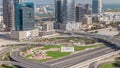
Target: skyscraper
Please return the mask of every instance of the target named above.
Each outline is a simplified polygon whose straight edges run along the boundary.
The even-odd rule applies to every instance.
[[[101,13],[102,11],[103,4],[102,0],[93,0],[92,5],[93,13]]]
[[[5,26],[5,31],[10,31],[14,29],[14,9],[13,0],[2,0],[3,4],[2,2],[3,6],[3,18]]]
[[[76,16],[75,14],[76,18],[75,17],[76,21],[76,22],[80,22],[82,17],[84,13],[83,12],[82,4],[78,4],[77,6],[76,4]]]
[[[61,16],[62,12],[62,2],[64,1],[60,0],[55,0],[55,14],[56,20],[55,18],[57,24],[58,23],[62,23],[62,14]]]
[[[92,14],[92,10],[89,4],[86,4],[84,9],[84,7],[82,7],[82,4],[77,4],[76,7],[76,16],[75,14],[76,18],[75,17],[76,21],[77,22],[81,22],[82,21],[82,17],[84,17],[84,15],[91,15]]]
[[[20,2],[18,1],[20,0],[14,0],[14,19],[15,27],[14,25],[15,29],[15,30],[19,30],[16,28],[19,28],[15,25],[17,25],[19,21],[19,17],[18,13],[19,11],[18,10],[18,6]]]
[[[59,23],[64,23],[71,22],[75,21],[75,8],[74,3],[75,5],[74,0],[55,0],[56,16],[56,22]]]
[[[34,4],[32,3],[21,3],[17,6],[19,7],[15,10],[17,11],[16,15],[18,15],[18,16],[15,23],[16,30],[19,31],[30,30],[34,29],[34,21],[35,23],[34,18]]]
[[[79,27],[80,23],[75,23],[75,4],[74,0],[55,0],[55,10],[56,20],[55,27],[56,29],[67,30],[79,30],[79,29],[80,25]]]

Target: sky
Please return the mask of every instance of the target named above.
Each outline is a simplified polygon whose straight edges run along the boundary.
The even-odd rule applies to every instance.
[[[120,0],[103,0],[103,3],[106,4],[120,4]],[[26,0],[29,1],[33,1],[37,3],[39,2],[40,3],[54,3],[54,0]],[[92,0],[76,0],[77,3],[92,3]]]
[[[27,0],[25,1],[29,1],[37,3],[49,4],[53,4],[54,2],[54,0]],[[103,3],[106,4],[120,4],[120,0],[103,0]],[[92,3],[92,0],[76,0],[77,3],[82,3],[83,4],[88,3]],[[0,0],[1,3],[3,1],[1,0]]]

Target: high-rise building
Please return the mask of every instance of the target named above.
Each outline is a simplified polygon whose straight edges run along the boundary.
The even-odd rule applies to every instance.
[[[92,13],[92,7],[91,9],[90,4],[86,4],[85,6],[86,8],[85,9],[85,13],[89,15],[93,14]]]
[[[61,16],[62,12],[62,2],[64,1],[60,0],[56,0],[55,3],[55,11],[56,23],[62,23],[62,14]]]
[[[83,15],[83,11],[82,4],[78,4],[77,6],[76,4],[76,14],[75,12],[76,16],[75,14],[76,18],[75,17],[76,21],[76,22],[80,22]]]
[[[103,4],[102,0],[93,0],[92,5],[93,13],[101,13],[102,11]]]
[[[3,8],[3,18],[5,26],[5,31],[10,31],[14,29],[14,9],[13,0],[2,0]]]
[[[84,9],[81,4],[77,4],[76,7],[76,19],[75,17],[76,21],[77,22],[81,22],[82,21],[82,17],[84,17],[84,15],[91,15],[92,14],[92,10],[89,4],[86,4]]]
[[[75,4],[74,0],[55,0],[55,11],[56,19],[55,28],[65,30],[78,30],[79,28],[79,23],[75,23]]]
[[[20,2],[20,0],[14,0],[14,19],[15,27],[14,25],[15,29],[13,30],[18,30],[16,24],[17,23],[19,22],[19,17],[18,12],[19,12],[18,10],[18,6]]]
[[[57,0],[55,1],[56,13],[56,22],[67,23],[67,22],[71,22],[75,21],[75,11],[74,0]]]
[[[15,25],[15,29],[18,31],[30,30],[34,29],[34,21],[35,23],[34,18],[34,4],[32,3],[26,3],[22,2],[24,3],[19,3],[17,9],[16,7],[16,12],[18,12],[14,14],[17,14],[15,15],[19,17],[15,17],[17,18],[14,20],[16,20]]]

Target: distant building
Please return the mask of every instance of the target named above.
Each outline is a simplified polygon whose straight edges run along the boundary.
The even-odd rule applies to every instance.
[[[13,0],[2,0],[3,8],[3,18],[5,26],[5,31],[10,31],[14,29],[14,9]]]
[[[92,14],[92,10],[89,4],[86,4],[84,9],[82,6],[82,4],[78,4],[77,6],[76,4],[76,16],[75,14],[76,18],[75,17],[76,21],[77,22],[81,22],[82,21],[82,17],[84,17],[84,15],[91,15]]]
[[[93,0],[92,5],[93,13],[97,13],[97,14],[102,12],[103,10],[102,11],[103,5],[103,4],[102,0]]]
[[[96,17],[98,17],[98,21],[103,22],[107,24],[111,23],[120,22],[120,12],[105,12],[100,15]]]
[[[92,7],[91,9],[90,4],[86,4],[85,7],[86,7],[85,10],[85,14],[90,15],[92,14]]]
[[[34,21],[35,23],[34,18],[34,4],[32,3],[20,3],[18,6],[18,11],[16,8],[17,13],[15,14],[18,15],[17,19],[14,20],[16,20],[15,25],[15,30],[18,31],[30,30],[34,29]]]

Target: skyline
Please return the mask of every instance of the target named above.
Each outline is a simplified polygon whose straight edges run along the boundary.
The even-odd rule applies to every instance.
[[[120,0],[114,0],[116,1],[112,0],[103,0],[103,3],[106,4],[111,4],[115,3],[116,4],[120,4]],[[38,3],[38,1],[41,3],[54,3],[54,0],[45,0],[47,1],[41,0],[35,0],[37,1],[31,0],[25,0],[28,1],[35,1],[33,2]],[[92,3],[92,0],[76,0],[77,4],[78,3],[82,2],[83,4],[88,3]]]
[[[54,4],[54,0],[25,0],[28,1],[33,2],[37,4],[38,4],[39,1],[39,4]],[[120,4],[120,0],[114,0],[116,1],[112,0],[103,0],[103,3],[106,4]],[[92,1],[93,0],[76,0],[76,3],[81,3],[83,4],[90,3],[91,5]],[[2,0],[0,0],[0,5],[2,2]]]

